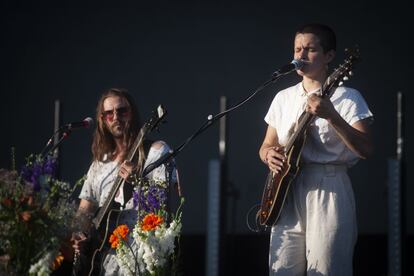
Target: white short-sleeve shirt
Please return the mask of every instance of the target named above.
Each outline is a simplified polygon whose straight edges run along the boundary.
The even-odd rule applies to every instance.
[[[100,208],[103,205],[118,175],[120,164],[115,161],[102,162],[100,161],[94,161],[89,168],[86,179],[83,185],[79,198],[88,200],[97,203]],[[159,148],[151,147],[148,153],[144,166],[144,168],[158,159],[169,151],[170,149],[166,143],[161,141],[157,141],[163,145]],[[149,179],[160,180],[166,180],[166,169],[164,165],[161,165],[150,172],[147,176]],[[123,204],[123,188],[121,185],[120,192],[114,200],[122,204]],[[132,208],[132,198],[127,204],[126,209]],[[172,181],[175,182],[176,175],[175,170],[172,175],[173,179]]]
[[[307,133],[308,135],[301,157],[302,162],[306,163],[337,164],[343,164],[349,167],[355,164],[359,158],[342,141],[335,131],[333,127],[329,125],[328,121],[322,118],[316,117],[309,127]],[[304,110],[307,100],[308,93],[304,90],[302,83],[296,85],[288,88],[281,91],[275,96],[265,117],[267,124],[276,129],[280,145],[285,146],[294,128],[297,121]],[[336,89],[331,97],[331,100],[335,109],[346,122],[351,125],[360,120],[367,118],[372,118],[372,114],[368,107],[366,102],[358,90],[341,86]]]

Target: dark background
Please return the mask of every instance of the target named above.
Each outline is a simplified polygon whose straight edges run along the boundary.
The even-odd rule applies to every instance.
[[[362,161],[350,171],[356,198],[360,238],[356,250],[356,273],[362,275],[367,270],[372,275],[386,275],[387,191],[387,159],[396,156],[396,93],[401,90],[406,96],[406,142],[407,168],[409,173],[413,150],[409,142],[413,134],[410,128],[413,110],[408,108],[414,99],[408,88],[412,45],[410,39],[408,5],[398,1],[383,3],[357,1],[347,2],[301,1],[225,1],[181,1],[117,2],[102,4],[44,1],[37,3],[17,1],[2,1],[0,14],[1,42],[0,46],[1,136],[0,167],[11,168],[11,147],[15,146],[17,167],[22,165],[26,155],[40,151],[53,131],[54,100],[62,101],[61,123],[79,121],[88,116],[93,117],[97,101],[104,90],[111,87],[127,88],[134,96],[141,110],[141,116],[145,119],[158,104],[162,103],[169,111],[168,122],[157,136],[176,148],[205,121],[208,115],[219,112],[219,98],[226,95],[233,104],[244,98],[271,76],[272,71],[292,60],[294,32],[304,23],[317,22],[328,24],[336,31],[338,38],[338,51],[334,64],[339,64],[344,58],[343,48],[359,45],[363,60],[357,67],[348,85],[361,91],[375,116],[374,132],[376,151],[372,158]],[[266,125],[263,119],[276,92],[297,82],[298,78],[291,74],[265,90],[248,103],[228,116],[229,132],[229,179],[236,189],[237,196],[226,199],[229,207],[227,229],[230,246],[227,261],[232,269],[230,273],[253,271],[257,276],[267,272],[267,234],[257,235],[250,232],[244,221],[250,207],[259,203],[267,170],[261,163],[257,153],[265,133]],[[188,275],[202,274],[204,270],[204,237],[206,229],[206,200],[209,160],[218,158],[218,126],[213,126],[186,148],[177,158],[182,185],[186,199],[184,210],[183,246],[184,268]],[[91,160],[90,149],[92,130],[76,130],[61,148],[61,178],[72,183],[81,177],[87,170]],[[405,192],[407,207],[406,218],[413,217],[413,186],[407,185]],[[407,230],[410,235],[414,232],[413,220],[407,220]],[[406,180],[407,184],[413,180],[408,172]]]

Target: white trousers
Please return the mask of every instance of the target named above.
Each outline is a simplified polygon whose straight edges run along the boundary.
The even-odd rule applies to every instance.
[[[357,231],[354,194],[345,166],[312,164],[303,166],[291,187],[284,205],[278,222],[272,227],[269,254],[269,275],[332,275],[336,276],[345,275],[352,275],[352,264],[353,252],[357,237]]]

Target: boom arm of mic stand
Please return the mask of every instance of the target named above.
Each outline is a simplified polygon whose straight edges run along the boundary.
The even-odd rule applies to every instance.
[[[62,136],[59,140],[52,148],[48,150],[46,154],[42,155],[45,156],[49,154],[49,153],[53,153],[55,149],[59,146],[60,146],[60,145],[64,139],[65,139],[71,134],[71,130],[69,129],[67,129],[62,135]]]
[[[234,106],[222,112],[215,115],[209,115],[206,122],[192,135],[178,147],[169,151],[154,162],[148,165],[141,173],[141,177],[145,177],[153,170],[163,164],[167,163],[174,157],[183,150],[183,148],[199,135],[212,125],[215,122],[225,115],[238,108],[253,98],[257,93],[261,91],[269,85],[273,83],[283,75],[275,75],[270,79],[268,80],[258,88],[249,96]]]
[[[61,143],[71,132],[71,129],[73,128],[66,126],[68,125],[63,125],[65,126],[60,126],[51,136],[44,147],[40,153],[40,156],[45,156],[54,151]],[[64,134],[59,140],[57,143],[57,147],[55,144],[54,147],[50,149],[45,153],[46,149],[49,147],[53,140],[52,140],[55,135],[64,130]]]

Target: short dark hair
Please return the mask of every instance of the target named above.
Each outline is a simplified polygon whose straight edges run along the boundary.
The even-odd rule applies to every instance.
[[[325,53],[331,50],[337,51],[336,50],[336,36],[334,32],[329,26],[321,24],[315,23],[311,23],[313,24],[307,24],[298,29],[299,30],[295,33],[298,34],[303,34],[310,33],[315,35],[320,39],[320,43]]]

